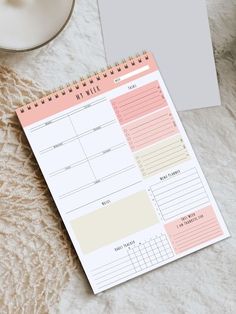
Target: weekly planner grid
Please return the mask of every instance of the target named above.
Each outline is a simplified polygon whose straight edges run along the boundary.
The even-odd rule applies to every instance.
[[[228,237],[229,233],[190,144],[165,85],[157,65],[151,53],[144,53],[107,69],[59,91],[16,110],[18,116],[65,225],[94,292],[98,293],[177,259]]]

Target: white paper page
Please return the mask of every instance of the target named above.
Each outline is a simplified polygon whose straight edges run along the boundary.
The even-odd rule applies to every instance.
[[[152,70],[154,62],[151,55],[146,55],[127,62],[129,66],[123,69],[124,64],[111,71],[116,71],[115,76],[103,77],[99,89],[99,94],[70,106],[68,97],[80,99],[83,92],[72,92],[71,96],[61,96],[61,103],[57,99],[52,103],[42,104],[33,108],[33,103],[17,113],[24,126],[24,130],[38,162],[94,292],[98,293],[153,269],[161,266],[225,238],[229,235],[221,215],[192,149],[158,69]],[[67,109],[50,115],[42,119],[38,116],[48,110],[54,110],[63,103],[68,105]],[[109,83],[116,87],[109,90]],[[36,122],[28,122],[33,118],[37,118]],[[106,88],[106,92],[101,91]]]
[[[118,61],[129,55],[134,55],[138,52],[144,50],[152,51],[157,59],[162,74],[171,96],[178,111],[215,106],[221,105],[214,59],[206,7],[205,0],[148,0],[144,1],[130,0],[99,0],[99,8],[103,33],[106,55],[108,64],[113,64]]]

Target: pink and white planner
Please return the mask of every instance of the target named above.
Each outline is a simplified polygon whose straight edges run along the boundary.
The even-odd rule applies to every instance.
[[[107,69],[37,101],[16,110],[18,116],[65,225],[94,292],[98,293],[145,273],[228,237],[229,233],[181,123],[152,54],[144,53]]]

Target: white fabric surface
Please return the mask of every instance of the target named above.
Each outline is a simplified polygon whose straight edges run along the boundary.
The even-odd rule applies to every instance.
[[[61,295],[60,303],[56,307],[51,309],[51,313],[97,313],[132,313],[195,314],[220,313],[230,314],[236,312],[236,194],[236,68],[235,59],[236,51],[235,47],[236,29],[236,0],[208,0],[209,15],[216,57],[223,107],[204,109],[181,113],[181,117],[191,142],[228,226],[232,237],[217,244],[119,286],[97,296],[93,295],[84,274],[75,270],[73,276]],[[45,47],[31,53],[16,54],[0,53],[0,63],[11,67],[21,75],[37,82],[45,89],[52,89],[69,82],[105,66],[105,58],[97,5],[96,0],[78,0],[76,4],[74,15],[67,28],[56,40]]]

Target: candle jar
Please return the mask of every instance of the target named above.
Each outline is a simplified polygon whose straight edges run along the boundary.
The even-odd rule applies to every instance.
[[[72,14],[75,2],[75,0],[0,0],[0,50],[16,52],[21,51],[29,51],[43,46],[55,38],[64,28],[68,22]]]

